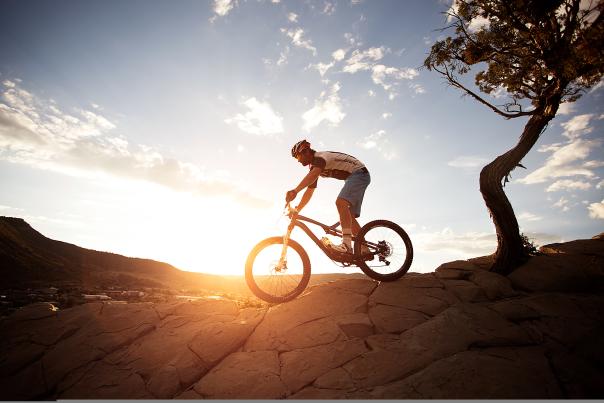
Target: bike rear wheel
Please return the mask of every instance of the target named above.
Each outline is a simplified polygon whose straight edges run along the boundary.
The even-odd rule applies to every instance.
[[[246,281],[250,290],[259,298],[270,303],[282,303],[293,299],[302,293],[308,284],[310,277],[310,260],[306,252],[300,244],[289,238],[286,256],[286,264],[283,268],[278,266],[283,246],[283,237],[270,237],[257,244],[249,254],[246,262],[245,273]]]
[[[413,258],[413,249],[411,241],[406,232],[398,225],[390,221],[384,220],[376,220],[368,223],[362,227],[357,235],[354,250],[355,256],[359,256],[363,255],[362,249],[368,248],[374,256],[372,260],[370,255],[368,260],[358,259],[356,263],[366,275],[373,279],[380,281],[393,281],[398,279],[404,275],[410,268]]]

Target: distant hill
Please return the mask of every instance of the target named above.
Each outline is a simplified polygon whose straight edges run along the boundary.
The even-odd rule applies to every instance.
[[[24,220],[19,218],[0,216],[0,288],[15,288],[72,285],[91,288],[115,286],[168,288],[173,289],[204,289],[249,294],[242,276],[221,276],[183,271],[169,264],[148,259],[128,257],[112,253],[87,249],[68,243],[50,239],[34,229]],[[329,275],[314,275],[311,284],[341,278],[355,277],[364,275],[327,274]],[[233,262],[240,265],[243,273],[243,262]]]

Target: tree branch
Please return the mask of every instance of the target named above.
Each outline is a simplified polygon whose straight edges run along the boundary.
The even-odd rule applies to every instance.
[[[467,95],[469,95],[498,114],[508,119],[513,118],[524,116],[529,116],[534,114],[536,110],[522,112],[510,113],[502,111],[472,91],[468,89],[463,85],[455,79],[446,66],[444,71],[440,70],[435,66],[433,66],[433,69],[442,75],[446,77],[449,82],[452,85],[466,92]]]

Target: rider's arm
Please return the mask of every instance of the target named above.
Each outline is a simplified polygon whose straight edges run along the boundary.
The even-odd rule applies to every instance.
[[[317,180],[322,170],[322,169],[318,167],[314,167],[302,180],[298,186],[294,189],[296,193],[300,193],[299,192],[313,183]]]
[[[314,192],[314,188],[308,187],[305,191],[300,201],[300,202],[296,208],[297,211],[300,212],[310,200]]]

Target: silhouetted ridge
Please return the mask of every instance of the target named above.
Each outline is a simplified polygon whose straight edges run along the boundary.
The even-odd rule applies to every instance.
[[[169,264],[149,259],[135,258],[83,248],[69,243],[50,239],[37,231],[21,218],[0,216],[0,289],[56,286],[60,287],[70,285],[80,287],[105,289],[109,287],[132,288],[148,287],[192,290],[197,289],[232,292],[249,295],[249,290],[242,277],[226,277],[215,275],[182,271]],[[313,276],[311,283],[364,275],[358,274],[319,274]],[[224,262],[233,265],[241,265],[241,274],[243,274],[243,262]],[[200,251],[202,258],[205,251]]]
[[[136,282],[138,286],[165,287],[190,283],[190,279],[179,278],[182,274],[186,277],[192,273],[183,272],[166,263],[145,259],[126,257],[121,255],[82,248],[72,244],[47,238],[33,228],[24,219],[4,216],[0,218],[0,273],[2,277],[3,288],[11,287],[45,285],[49,282],[57,282],[76,283],[82,285],[110,285],[115,282],[121,286]]]

